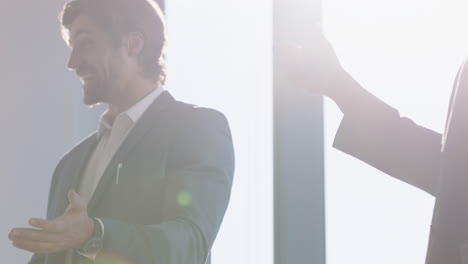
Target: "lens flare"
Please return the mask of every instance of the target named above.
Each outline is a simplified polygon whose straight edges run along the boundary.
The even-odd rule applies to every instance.
[[[191,193],[186,191],[181,191],[177,196],[177,202],[181,207],[185,207],[189,206],[192,202],[192,197]]]

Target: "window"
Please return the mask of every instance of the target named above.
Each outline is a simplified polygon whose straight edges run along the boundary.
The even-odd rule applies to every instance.
[[[246,264],[273,263],[273,195],[272,130],[272,4],[270,0],[251,1],[247,0],[235,1],[204,0],[198,1],[170,0],[166,2],[166,7],[169,43],[167,59],[169,76],[167,88],[180,100],[220,110],[227,116],[231,127],[236,155],[236,170],[230,205],[212,251],[212,264]]]

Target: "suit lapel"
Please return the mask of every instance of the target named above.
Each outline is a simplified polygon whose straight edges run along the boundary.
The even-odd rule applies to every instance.
[[[161,94],[149,107],[135,125],[133,129],[129,133],[109,163],[100,181],[97,186],[95,191],[88,205],[88,212],[92,212],[98,203],[109,183],[115,176],[118,164],[122,162],[127,157],[130,152],[144,137],[149,130],[156,125],[156,122],[160,120],[164,111],[175,99],[166,91]]]
[[[70,154],[76,157],[74,161],[69,163],[67,170],[67,174],[61,179],[62,183],[60,188],[56,189],[60,191],[58,203],[60,203],[55,208],[54,214],[51,216],[54,218],[63,214],[65,210],[69,203],[67,197],[68,190],[72,189],[77,190],[81,177],[83,170],[85,167],[91,151],[93,150],[96,143],[97,142],[96,133],[94,133],[77,145],[79,146]]]

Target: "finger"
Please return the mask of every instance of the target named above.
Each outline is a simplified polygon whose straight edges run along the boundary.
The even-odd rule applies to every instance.
[[[26,241],[19,240],[13,242],[13,246],[20,249],[35,253],[53,253],[57,252],[62,251],[56,244],[47,242]]]
[[[86,209],[86,205],[84,201],[81,197],[75,190],[71,189],[68,193],[68,197],[70,205],[71,208],[76,209]]]
[[[71,188],[68,192],[68,196],[69,204],[73,207],[75,203],[75,194],[76,194],[74,190],[72,189]]]
[[[56,243],[60,243],[62,236],[58,233],[52,233],[41,230],[29,228],[15,228],[10,232],[9,236],[10,240],[15,241],[23,241],[21,240],[28,241],[45,242]]]
[[[64,232],[65,230],[65,226],[63,222],[63,221],[57,219],[52,221],[37,218],[34,218],[30,219],[29,224],[34,227],[41,229],[45,231],[56,233]]]

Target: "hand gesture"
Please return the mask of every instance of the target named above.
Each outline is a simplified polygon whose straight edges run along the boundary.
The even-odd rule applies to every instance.
[[[292,45],[287,49],[286,60],[289,78],[292,84],[293,85],[301,87],[313,93],[328,96],[331,88],[334,84],[335,80],[345,73],[338,59],[332,46],[326,38],[321,35],[321,37],[317,39],[314,45],[307,46],[297,45]]]
[[[81,248],[84,243],[92,236],[94,228],[94,221],[88,216],[86,203],[74,190],[70,190],[68,194],[69,204],[63,215],[51,221],[42,219],[34,218],[30,219],[29,223],[33,228],[15,228],[10,231],[9,238],[15,247],[35,253],[51,253],[58,252],[73,248]]]

